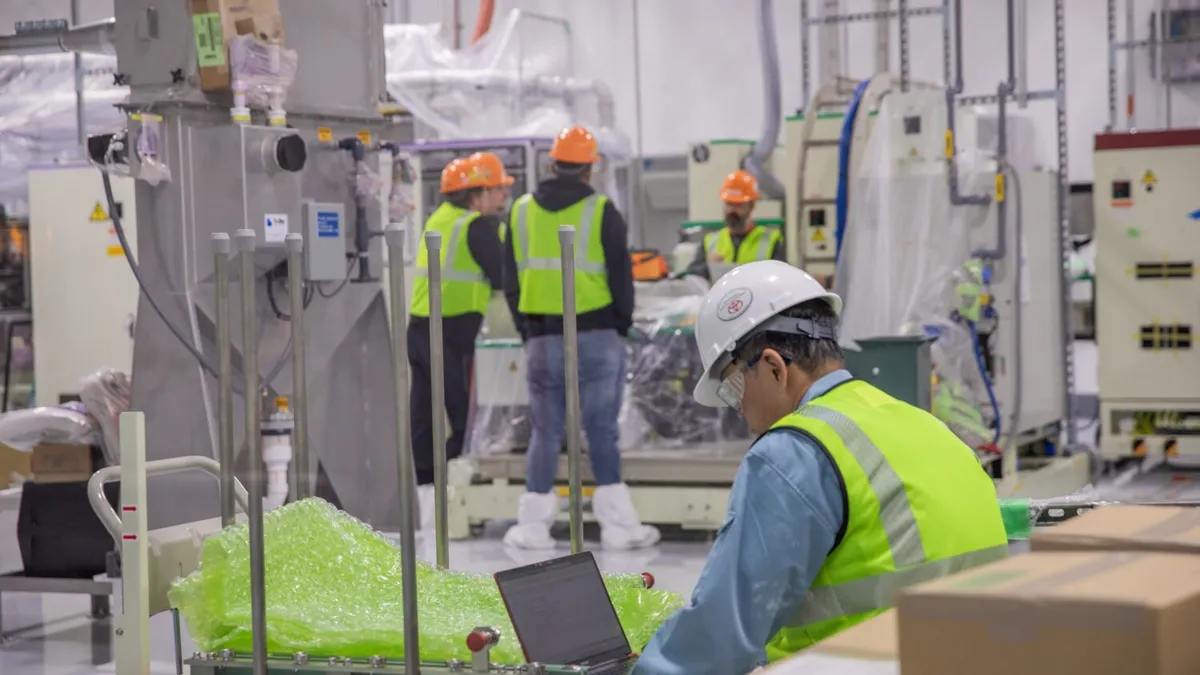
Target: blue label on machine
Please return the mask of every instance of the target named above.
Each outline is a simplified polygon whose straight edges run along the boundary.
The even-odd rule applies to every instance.
[[[328,211],[319,211],[317,214],[317,236],[321,238],[338,238],[340,232],[339,213]]]
[[[1200,209],[1197,209],[1189,214],[1189,218],[1192,220],[1200,220]]]

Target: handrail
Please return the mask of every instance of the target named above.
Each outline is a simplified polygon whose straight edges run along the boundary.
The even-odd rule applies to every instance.
[[[101,469],[93,474],[88,483],[88,499],[95,513],[116,541],[121,542],[122,535],[120,518],[108,500],[104,490],[104,484],[120,481],[120,466],[109,466]],[[185,456],[145,462],[146,476],[168,474],[191,470],[199,470],[210,474],[215,478],[220,478],[220,465],[214,459],[202,456]],[[243,512],[248,512],[249,506],[248,492],[236,477],[233,483],[235,498]]]

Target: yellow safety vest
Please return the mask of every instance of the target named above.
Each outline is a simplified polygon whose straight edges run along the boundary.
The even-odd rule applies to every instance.
[[[467,232],[470,225],[481,214],[443,202],[425,223],[425,231],[436,231],[442,234],[442,247],[440,251],[441,272],[442,312],[444,317],[451,317],[474,313],[483,315],[488,307],[492,289],[482,269],[470,253]],[[424,237],[421,236],[416,263],[416,277],[414,281],[410,311],[412,316],[428,318],[430,311],[428,265],[429,258]]]
[[[1003,558],[1007,555],[1007,537],[998,506],[995,487],[972,450],[931,414],[898,400],[865,382],[853,380],[835,387],[776,423],[772,428],[792,428],[822,444],[837,465],[847,492],[846,526],[841,541],[828,556],[795,616],[773,637],[766,649],[769,660],[776,661],[889,609],[900,589]]]
[[[612,303],[601,237],[601,225],[607,197],[594,194],[561,211],[548,211],[539,205],[529,194],[516,200],[510,218],[509,236],[511,236],[520,289],[519,310],[521,314],[544,315],[563,315],[561,254],[558,227],[565,224],[575,226],[575,292],[577,312],[582,314],[600,309]]]
[[[761,226],[755,226],[743,239],[735,250],[731,233],[727,227],[722,228],[720,232],[707,234],[704,238],[706,258],[711,262],[714,255],[720,256],[720,262],[740,265],[752,262],[771,259],[772,250],[781,237],[778,231]]]

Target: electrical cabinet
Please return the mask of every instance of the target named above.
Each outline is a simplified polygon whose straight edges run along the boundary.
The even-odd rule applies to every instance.
[[[133,330],[139,294],[138,287],[117,236],[98,170],[84,163],[30,169],[29,173],[30,247],[30,281],[32,292],[35,397],[37,405],[51,405],[78,396],[80,379],[105,367],[131,373],[133,346]],[[129,178],[113,176],[111,181],[119,218],[132,251],[136,257],[137,247],[134,184]]]
[[[1113,459],[1160,454],[1200,459],[1200,355],[1193,343],[1194,333],[1200,326],[1200,287],[1194,270],[1200,253],[1200,199],[1195,172],[1200,163],[1200,128],[1096,135],[1094,159],[1094,191],[1096,259],[1096,328],[1099,351],[1099,389],[1102,457]]]

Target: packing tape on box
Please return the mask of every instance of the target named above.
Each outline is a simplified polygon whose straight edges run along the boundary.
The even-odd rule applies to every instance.
[[[1128,606],[1089,602],[1086,611],[1081,608],[1079,600],[1063,599],[1056,603],[1038,603],[1038,611],[1034,614],[1028,611],[1030,604],[1038,601],[1037,595],[1066,583],[1082,580],[1135,563],[1153,553],[1108,553],[1098,559],[1089,559],[1061,570],[1008,588],[1004,595],[988,596],[977,602],[947,603],[943,595],[902,595],[898,606],[901,630],[906,620],[975,621],[985,625],[990,635],[1000,642],[1025,643],[1036,641],[1045,629],[1055,626],[1069,626],[1074,629],[1109,630],[1128,632],[1152,630],[1156,620],[1151,612],[1131,612]],[[963,581],[962,588],[984,587],[988,568],[982,568]],[[997,584],[1031,572],[1014,569],[994,572]]]

